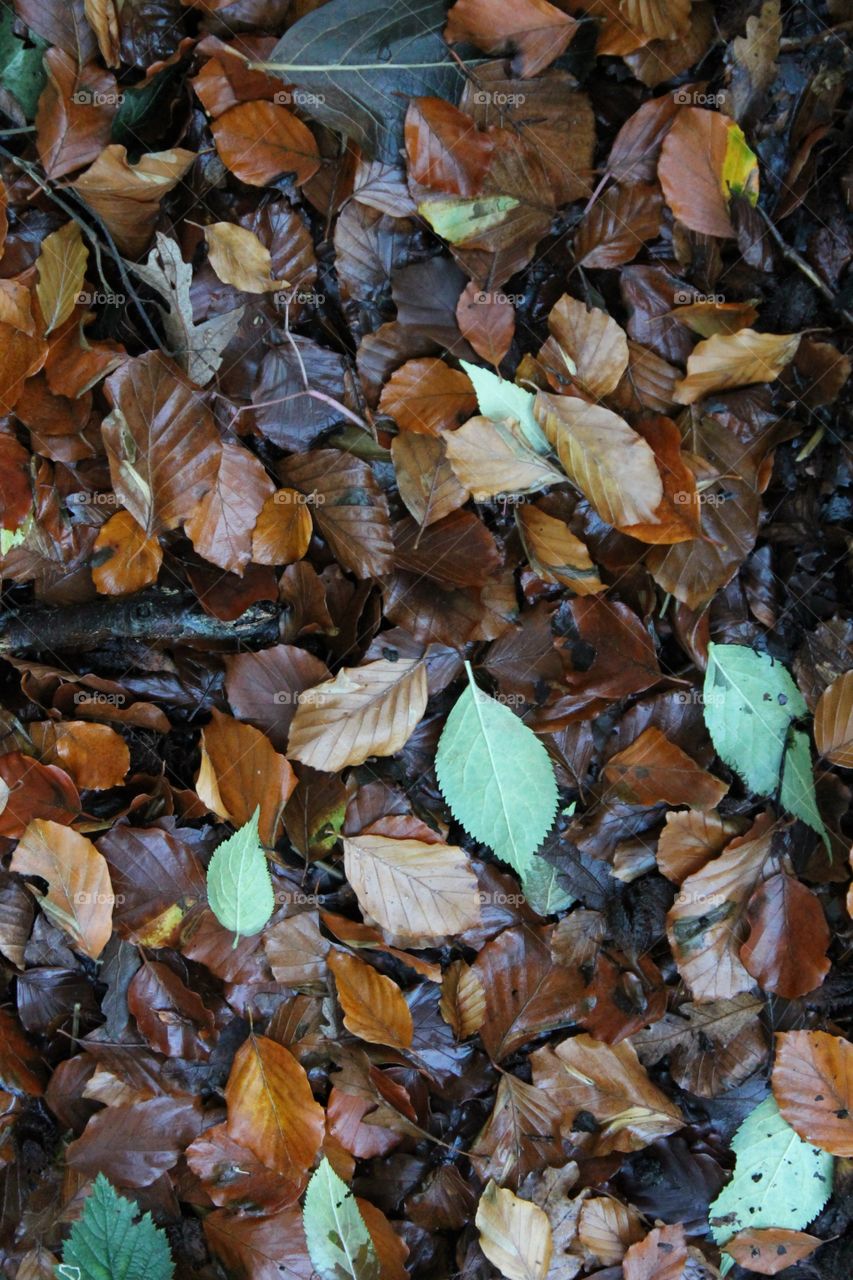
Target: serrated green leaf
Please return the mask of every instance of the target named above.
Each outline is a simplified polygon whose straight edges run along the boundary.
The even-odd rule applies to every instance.
[[[791,730],[784,759],[780,797],[780,803],[785,810],[799,818],[820,835],[827,849],[831,847],[827,831],[817,807],[810,745],[808,735],[798,730]]]
[[[454,815],[474,839],[489,845],[496,854],[523,876],[531,864],[532,858],[553,823],[558,799],[556,780],[545,747],[532,731],[510,709],[491,698],[477,687],[467,663],[469,686],[453,707],[441,736],[436,757],[436,773],[442,791]]]
[[[31,121],[35,117],[38,99],[46,81],[46,74],[43,64],[43,53],[49,44],[31,32],[27,43],[14,33],[15,14],[10,7],[4,7],[0,19],[0,85],[11,93],[20,106],[26,119]]]
[[[266,857],[258,835],[259,808],[256,808],[252,818],[217,848],[209,864],[207,875],[208,900],[211,909],[222,925],[235,933],[235,948],[241,935],[250,936],[260,932],[274,911],[274,893]]]
[[[314,1267],[323,1280],[379,1280],[381,1270],[379,1260],[369,1232],[350,1188],[334,1171],[328,1160],[324,1158],[309,1182],[304,1201],[303,1223],[307,1247]]]
[[[98,1174],[81,1216],[74,1224],[62,1252],[62,1262],[55,1267],[58,1280],[173,1280],[174,1269],[165,1232],[154,1224],[149,1212],[137,1222],[133,1222],[138,1213],[137,1206],[118,1194],[102,1173]]]
[[[709,1208],[709,1220],[714,1238],[720,1246],[745,1227],[756,1229],[772,1227],[801,1230],[814,1219],[829,1198],[833,1180],[833,1157],[801,1139],[782,1117],[774,1098],[770,1096],[749,1114],[732,1138],[731,1148],[736,1156],[735,1174]]]
[[[472,383],[477,397],[480,414],[494,421],[500,421],[510,418],[518,421],[527,440],[537,453],[547,454],[550,447],[535,418],[533,408],[535,398],[533,394],[487,369],[462,360],[461,365]]]
[[[711,644],[703,696],[705,721],[718,755],[740,775],[751,790],[762,797],[772,795],[778,787],[790,723],[807,712],[806,704],[786,668],[768,655],[757,653],[747,646]]]

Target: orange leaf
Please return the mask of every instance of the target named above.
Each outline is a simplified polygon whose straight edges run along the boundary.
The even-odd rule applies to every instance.
[[[356,1036],[368,1042],[404,1049],[412,1043],[413,1025],[411,1013],[400,989],[391,979],[379,973],[369,964],[343,951],[333,951],[328,958],[328,964],[334,975],[339,1001],[344,1013],[344,1025]]]
[[[853,1044],[843,1038],[816,1031],[793,1031],[776,1035],[776,1058],[772,1074],[772,1090],[782,1116],[804,1140],[836,1156],[853,1156]]]
[[[821,985],[831,966],[826,954],[830,941],[830,931],[819,899],[794,876],[779,873],[759,884],[749,903],[748,916],[751,932],[740,950],[741,961],[763,989],[792,1000],[804,996]]]
[[[151,237],[162,200],[177,185],[197,156],[192,152],[180,149],[143,154],[135,164],[128,160],[126,148],[120,145],[110,145],[104,149],[91,166],[70,185],[104,221],[121,251],[131,257],[137,257],[144,251]]]
[[[655,727],[651,726],[624,750],[611,757],[604,770],[604,777],[622,799],[631,804],[651,805],[663,801],[673,805],[685,805],[699,809],[714,809],[728,790],[728,785],[704,770],[689,756]]]
[[[44,895],[34,890],[49,918],[72,939],[73,945],[92,959],[97,959],[111,936],[114,898],[106,860],[92,842],[69,827],[47,820],[37,819],[29,824],[13,854],[11,869],[21,874],[38,876],[47,881],[48,889]]]
[[[658,175],[668,204],[674,215],[686,226],[705,235],[731,239],[735,234],[728,212],[728,203],[722,184],[722,179],[732,122],[727,116],[698,107],[687,106],[682,108],[664,140],[658,167]]]
[[[215,565],[241,576],[252,557],[253,530],[265,503],[273,495],[275,487],[258,458],[242,445],[224,442],[221,449],[218,472],[214,483],[185,521],[185,530],[198,554]]]
[[[456,318],[462,335],[481,358],[496,366],[500,364],[510,348],[515,331],[515,314],[513,306],[507,296],[500,293],[481,291],[473,280],[465,288],[459,298],[456,309]]]
[[[742,1267],[749,1271],[765,1275],[774,1275],[808,1257],[824,1242],[820,1239],[803,1232],[776,1228],[742,1230],[726,1242],[725,1251]]]
[[[477,401],[470,380],[465,373],[450,368],[443,360],[437,358],[411,359],[394,372],[383,390],[380,400],[380,411],[391,416],[401,429],[428,435],[436,435],[459,425],[474,413]]]
[[[267,498],[258,516],[252,535],[252,558],[256,563],[268,565],[287,565],[300,560],[307,552],[313,532],[312,518],[303,494],[292,488],[280,488]]]
[[[800,334],[783,334],[761,333],[745,328],[731,335],[716,335],[697,344],[688,359],[686,376],[675,387],[675,398],[679,404],[692,404],[710,393],[758,383],[773,382],[796,354],[800,339]]]
[[[297,183],[304,183],[316,173],[320,166],[320,157],[316,141],[307,126],[284,107],[268,101],[259,100],[240,104],[225,112],[211,126],[218,152],[223,162],[234,175],[247,184],[262,187],[275,182],[285,174],[294,173]]]
[[[688,1255],[683,1225],[655,1227],[641,1242],[632,1245],[624,1257],[622,1269],[625,1280],[685,1280],[687,1275]]]
[[[265,734],[253,727],[213,709],[211,723],[202,731],[202,762],[196,785],[198,793],[210,809],[237,826],[243,826],[260,806],[259,832],[262,843],[272,848],[281,830],[283,809],[296,784],[296,777],[288,761],[274,749]]]
[[[516,50],[515,68],[523,77],[532,77],[548,66],[564,52],[577,30],[579,22],[545,0],[457,0],[449,12],[444,35],[448,43],[470,42],[490,54],[504,53],[510,49]]]
[[[130,765],[130,754],[126,743],[119,733],[108,726],[84,721],[39,721],[29,726],[30,735],[43,761],[64,768],[80,788],[99,790],[121,785]]]
[[[229,1136],[252,1152],[269,1168],[297,1182],[312,1165],[321,1146],[325,1131],[325,1112],[315,1100],[305,1070],[289,1050],[267,1037],[251,1035],[242,1045],[235,1056],[225,1091],[228,1113],[227,1127]]]
[[[480,191],[491,162],[495,146],[494,141],[489,135],[477,129],[471,117],[443,99],[435,97],[421,97],[410,100],[405,121],[405,141],[410,179],[435,191],[442,191],[461,196],[474,196]]]
[[[116,595],[131,594],[156,582],[163,556],[162,549],[157,537],[148,537],[129,511],[120,510],[101,526],[94,545],[97,561],[92,568],[92,576],[96,589],[103,594]]]

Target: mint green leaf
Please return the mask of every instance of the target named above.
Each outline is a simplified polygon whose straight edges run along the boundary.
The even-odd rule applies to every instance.
[[[827,849],[831,848],[829,837],[817,806],[809,738],[805,733],[795,730],[790,734],[783,764],[780,803],[785,810],[799,818],[820,835]]]
[[[506,195],[494,195],[472,198],[455,197],[430,199],[419,204],[418,211],[440,237],[452,244],[460,244],[504,222],[507,214],[519,206],[520,202],[518,198]]]
[[[304,1201],[303,1224],[308,1251],[314,1267],[323,1280],[380,1280],[380,1263],[369,1232],[350,1188],[333,1170],[325,1156],[309,1182]]]
[[[521,873],[521,886],[526,899],[534,911],[542,917],[564,911],[575,901],[574,897],[560,885],[558,875],[554,867],[541,858],[534,858]]]
[[[789,727],[792,721],[808,713],[805,702],[785,667],[765,654],[758,654],[746,646],[711,643],[703,696],[705,722],[719,757],[739,773],[748,787],[759,796],[773,795],[778,787]]]
[[[34,120],[39,96],[46,81],[46,73],[43,66],[43,52],[48,47],[47,43],[34,34],[30,34],[29,46],[14,33],[13,26],[15,18],[11,6],[4,7],[0,19],[0,85],[11,93],[20,106],[27,120]]]
[[[830,1197],[833,1181],[833,1157],[801,1139],[782,1117],[772,1094],[748,1115],[733,1137],[731,1147],[736,1156],[735,1174],[709,1208],[709,1220],[714,1238],[720,1246],[743,1228],[783,1228],[801,1231],[815,1218]]]
[[[520,875],[525,873],[554,820],[558,798],[556,780],[545,747],[536,736],[509,708],[489,697],[475,685],[470,667],[466,662],[469,686],[453,707],[440,738],[436,758],[436,772],[439,785],[455,817],[474,839],[489,845],[497,856],[510,864]]]
[[[146,1213],[138,1222],[133,1222],[138,1213],[137,1206],[118,1194],[102,1173],[98,1174],[91,1193],[85,1202],[82,1215],[74,1224],[62,1252],[62,1263],[56,1267],[56,1276],[62,1280],[173,1280],[174,1269],[165,1232],[153,1223],[150,1213]]]
[[[550,447],[534,416],[533,407],[535,399],[534,395],[512,382],[503,379],[487,369],[462,360],[461,364],[472,383],[477,397],[480,414],[494,421],[500,421],[510,418],[518,421],[527,440],[538,453],[545,454],[549,452]]]
[[[251,819],[216,849],[208,867],[207,878],[208,901],[213,912],[222,925],[235,933],[235,948],[241,935],[250,936],[259,933],[274,911],[274,892],[266,858],[258,833],[259,808],[256,809]]]

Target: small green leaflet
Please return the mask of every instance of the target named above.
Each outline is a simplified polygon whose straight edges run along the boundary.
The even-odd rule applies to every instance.
[[[802,1230],[815,1218],[829,1198],[833,1183],[833,1157],[801,1139],[782,1117],[772,1094],[748,1115],[733,1137],[731,1147],[736,1156],[735,1174],[709,1208],[709,1220],[714,1238],[720,1246],[743,1228],[779,1228]],[[732,1265],[730,1259],[724,1271]]]
[[[57,1280],[173,1280],[174,1269],[165,1232],[153,1223],[150,1213],[146,1213],[138,1222],[133,1222],[138,1213],[137,1206],[118,1194],[102,1173],[98,1173],[92,1191],[86,1200],[82,1215],[74,1224],[62,1252],[62,1261],[55,1269]]]
[[[544,454],[549,452],[550,447],[534,416],[533,407],[535,398],[533,394],[511,382],[501,378],[487,369],[461,359],[460,363],[471,381],[477,397],[480,414],[494,421],[501,421],[509,417],[518,421],[528,442],[537,453]]]
[[[774,796],[781,783],[780,804],[816,830],[829,848],[828,837],[816,805],[809,745],[806,735],[792,729],[793,722],[808,713],[807,705],[787,669],[768,655],[740,645],[710,644],[703,698],[704,719],[719,757],[737,772],[752,791],[761,796]]]
[[[495,853],[523,876],[531,865],[534,854],[553,823],[559,798],[554,772],[543,744],[516,714],[477,688],[469,663],[465,663],[470,685],[453,707],[439,741],[436,759],[436,772],[439,784],[453,814],[473,838],[490,846]]]
[[[34,120],[38,100],[47,78],[43,63],[43,53],[49,44],[31,31],[28,42],[14,34],[15,16],[11,6],[4,6],[0,20],[0,86],[9,91],[19,104],[27,120]]]
[[[242,936],[250,936],[260,932],[273,913],[275,901],[273,887],[266,858],[258,833],[259,808],[256,809],[251,819],[216,849],[208,867],[207,878],[208,901],[211,909],[221,924],[235,933],[234,947]]]
[[[381,1270],[379,1260],[369,1232],[350,1188],[334,1171],[325,1156],[309,1182],[304,1201],[303,1224],[308,1251],[314,1267],[323,1280],[379,1280]]]

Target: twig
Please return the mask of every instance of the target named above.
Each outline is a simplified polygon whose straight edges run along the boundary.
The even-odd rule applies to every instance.
[[[831,288],[814,270],[806,260],[792,247],[783,238],[770,217],[761,207],[757,206],[759,213],[764,220],[773,239],[785,259],[789,261],[799,269],[810,281],[837,314],[841,315],[849,325],[853,326],[853,314],[839,305]]]

